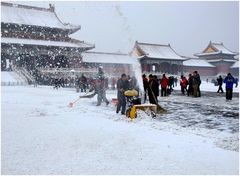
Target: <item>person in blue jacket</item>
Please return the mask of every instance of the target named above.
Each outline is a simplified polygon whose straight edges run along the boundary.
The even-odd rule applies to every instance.
[[[234,84],[236,84],[236,88],[237,86],[237,80],[230,74],[232,73],[228,73],[227,77],[224,79],[224,83],[226,84],[226,99],[228,100],[232,100],[233,85]]]

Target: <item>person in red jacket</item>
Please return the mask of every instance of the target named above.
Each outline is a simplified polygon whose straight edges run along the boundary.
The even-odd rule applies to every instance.
[[[164,73],[160,82],[161,86],[161,96],[167,96],[167,88],[169,80],[168,79]]]
[[[185,78],[182,74],[181,76],[180,84],[181,88],[181,91],[184,96],[185,92],[185,89],[187,92],[187,88],[186,90],[188,83],[188,82],[186,78],[186,76]]]

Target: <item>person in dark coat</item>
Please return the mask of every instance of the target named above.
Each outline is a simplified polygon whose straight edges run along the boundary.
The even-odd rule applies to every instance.
[[[147,79],[145,74],[143,74],[142,77],[143,81],[144,93],[144,104],[146,102],[147,98],[148,82],[148,79]]]
[[[159,96],[159,80],[155,74],[153,77],[153,78],[155,81],[155,85],[154,90],[155,88],[155,94],[154,94],[156,98]]]
[[[236,88],[237,86],[237,82],[235,78],[230,74],[232,73],[228,73],[227,77],[224,79],[224,83],[226,84],[226,100],[232,100],[232,94],[233,88],[233,84],[236,84]]]
[[[148,94],[149,98],[149,102],[152,104],[157,104],[158,102],[157,103],[157,98],[159,94],[159,85],[156,79],[154,79],[154,77],[151,73],[149,76]]]
[[[169,81],[165,74],[164,73],[160,82],[161,86],[161,96],[167,96],[167,87],[169,83]]]
[[[193,82],[194,96],[197,97],[201,97],[201,93],[200,89],[201,81],[200,76],[197,71],[194,71],[193,74]]]
[[[128,82],[126,74],[122,74],[120,79],[117,82],[117,91],[118,89],[117,95],[118,101],[116,113],[120,113],[119,112],[121,109],[121,114],[124,115],[126,110],[126,98],[124,94],[124,92],[128,90],[129,88],[129,82]]]
[[[188,95],[193,95],[193,79],[192,74],[189,74],[188,83],[187,95],[190,96]]]
[[[87,84],[87,79],[84,75],[83,73],[82,76],[80,78],[80,86],[81,92],[86,92]]]
[[[220,90],[222,94],[224,92],[222,87],[223,81],[223,77],[222,79],[221,74],[217,79],[218,87],[219,85],[217,93],[219,93]]]
[[[174,78],[175,77],[171,76],[169,78],[169,86],[171,93],[173,91],[174,83]]]

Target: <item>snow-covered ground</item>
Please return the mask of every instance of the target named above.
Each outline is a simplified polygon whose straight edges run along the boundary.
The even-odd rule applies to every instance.
[[[154,119],[141,112],[138,118],[132,121],[124,116],[115,113],[115,108],[112,104],[108,106],[104,105],[96,107],[96,97],[89,99],[82,99],[72,108],[67,107],[69,103],[79,96],[73,89],[65,89],[55,90],[51,87],[18,87],[1,87],[2,99],[2,139],[2,174],[95,174],[233,174],[238,175],[239,171],[238,140],[238,126],[239,122],[238,105],[238,97],[234,97],[231,102],[226,102],[224,96],[213,93],[206,93],[200,98],[182,96],[176,91],[170,97],[159,98],[160,104],[168,110],[168,114],[162,114]],[[110,100],[116,96],[116,92],[109,90],[107,96]]]

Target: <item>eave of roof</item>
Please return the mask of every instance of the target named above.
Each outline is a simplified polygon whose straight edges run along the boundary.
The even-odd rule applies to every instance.
[[[13,44],[24,45],[41,46],[47,46],[62,47],[79,48],[90,48],[88,49],[94,48],[94,45],[89,44],[81,41],[75,40],[73,38],[73,42],[69,41],[70,42],[60,41],[52,41],[42,40],[26,39],[14,38],[10,38],[2,37],[1,40],[1,44]]]
[[[185,59],[176,52],[170,45],[171,44],[166,45],[162,44],[156,44],[144,43],[136,41],[135,43],[135,47],[141,51],[142,54],[143,52],[143,56],[150,58],[159,59],[177,60],[187,60]],[[142,47],[146,47],[145,46],[149,47],[153,46],[154,47],[159,47],[158,49],[154,48],[150,49],[151,50],[154,52],[155,52],[155,54],[151,53],[148,53],[146,50],[145,52],[146,48],[145,49]],[[166,55],[166,49],[164,52],[162,49],[163,55],[160,51],[161,46],[162,47],[169,49],[167,51],[171,52],[169,56],[163,56]],[[142,58],[144,57],[140,57],[138,58]]]

